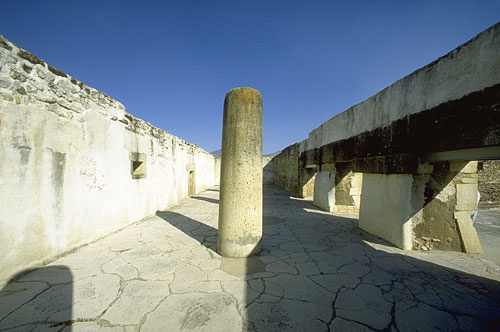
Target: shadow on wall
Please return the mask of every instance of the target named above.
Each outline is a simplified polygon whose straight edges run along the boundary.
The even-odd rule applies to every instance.
[[[4,286],[0,292],[0,330],[19,331],[58,331],[68,332],[72,330],[73,277],[69,267],[58,265],[24,271],[11,278],[8,284]]]
[[[432,162],[433,172],[429,174],[420,174],[414,182],[412,187],[421,186],[420,196],[413,197],[411,218],[419,222],[413,230],[415,239],[412,245],[414,249],[432,249],[457,251],[477,253],[473,249],[480,243],[475,244],[469,239],[478,237],[471,234],[476,232],[472,225],[470,217],[473,211],[477,209],[476,195],[477,191],[477,184],[473,184],[476,167],[473,162],[469,167],[467,163],[462,165],[458,162]],[[471,206],[467,212],[459,212],[463,201],[459,186],[475,188],[470,190],[474,197],[469,204],[475,205],[475,209]],[[466,218],[461,217],[460,214],[464,214]],[[451,188],[452,195],[448,194]],[[470,169],[466,174],[465,169]]]
[[[241,281],[244,294],[241,308],[245,331],[369,331],[373,330],[426,331],[500,331],[500,282],[442,266],[452,261],[439,259],[445,255],[464,255],[460,253],[433,254],[413,253],[417,257],[422,257],[431,262],[408,256],[384,241],[359,229],[356,219],[336,216],[319,210],[308,201],[290,198],[289,194],[273,186],[264,186],[264,234],[261,254],[248,259],[239,259],[245,266],[234,274],[243,273]],[[159,212],[158,215],[214,252],[217,236],[215,228],[173,212]],[[233,268],[235,259],[223,259],[222,269],[225,261],[231,261]]]

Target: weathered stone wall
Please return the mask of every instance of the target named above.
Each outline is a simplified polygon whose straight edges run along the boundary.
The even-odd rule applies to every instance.
[[[284,149],[281,153],[274,157],[274,184],[288,191],[294,195],[300,195],[299,190],[299,142]]]
[[[214,158],[200,148],[153,126],[127,113],[123,105],[104,94],[82,83],[0,37],[0,263],[0,283],[22,269],[37,265],[70,249],[95,240],[136,221],[172,206],[187,196],[189,188],[198,193],[215,182]]]
[[[474,38],[445,55],[394,83],[368,99],[331,118],[310,133],[304,150],[319,148],[329,143],[349,138],[367,131],[386,126],[395,121],[409,115],[429,109],[451,100],[456,100],[473,92],[498,84],[500,75],[500,23],[497,23]]]
[[[263,183],[264,185],[269,184],[274,184],[274,164],[273,157],[263,157]]]
[[[328,120],[310,133],[308,139],[285,148],[275,159],[275,184],[297,195],[307,197],[314,193],[314,200],[318,205],[335,212],[355,212],[360,209],[360,227],[405,249],[416,248],[458,250],[462,249],[468,252],[480,252],[480,246],[470,218],[474,201],[477,210],[477,175],[475,170],[457,178],[449,174],[420,175],[421,162],[444,162],[489,159],[499,157],[500,135],[500,119],[498,109],[500,102],[500,22],[449,53],[387,87],[375,95]],[[416,187],[420,190],[442,190],[442,194],[433,194],[431,201],[420,200],[417,205],[411,200],[425,196],[423,191],[412,192]],[[317,172],[321,191],[317,193],[310,185]],[[463,208],[459,202],[458,196],[465,197],[470,204]],[[335,184],[329,181],[335,172]],[[428,243],[428,239],[436,239],[435,243]],[[429,182],[420,182],[426,176]],[[455,194],[444,197],[449,191]],[[349,166],[342,171],[342,164]]]
[[[220,184],[220,174],[221,162],[221,158],[219,157],[215,157],[214,160],[214,164],[215,180],[215,184]]]
[[[500,208],[500,160],[491,160],[487,161],[481,162],[478,170],[479,180],[479,190],[481,197],[479,204],[479,208],[482,209]]]
[[[326,163],[351,161],[357,158],[356,168],[373,168],[376,172],[388,170],[377,166],[377,156],[384,155],[382,162],[392,162],[387,156],[394,156],[393,161],[397,164],[393,168],[404,169],[408,161],[403,158],[405,153],[423,153],[498,145],[499,139],[495,125],[499,116],[489,110],[495,107],[500,85],[500,22],[449,53],[396,82],[364,101],[333,117],[309,133],[309,137],[300,144],[299,156],[307,163]],[[453,119],[454,126],[449,125],[449,119]],[[425,151],[429,147],[436,151]],[[470,107],[478,104],[477,109]],[[470,146],[461,146],[468,142]],[[473,124],[475,130],[471,130]]]
[[[429,172],[413,176],[412,199],[412,234],[413,248],[427,250],[431,249],[461,251],[466,250],[468,233],[467,227],[472,227],[471,218],[472,212],[477,210],[477,183],[478,179],[477,172],[477,162],[452,161],[448,162],[437,162],[429,164]]]

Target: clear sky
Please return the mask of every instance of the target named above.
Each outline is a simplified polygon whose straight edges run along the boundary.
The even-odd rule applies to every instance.
[[[500,0],[330,1],[236,1],[162,1],[60,0],[44,1],[0,0],[0,34],[55,67],[122,102],[130,113],[211,152],[220,148],[221,141],[223,100],[227,91],[234,87],[247,86],[258,89],[264,97],[264,153],[271,153],[306,138],[309,132],[333,116],[364,100],[401,78],[450,51],[500,20]]]

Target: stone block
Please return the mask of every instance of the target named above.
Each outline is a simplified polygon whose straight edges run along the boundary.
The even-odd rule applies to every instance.
[[[411,174],[395,174],[391,175],[377,174],[363,174],[363,185],[362,190],[359,223],[359,227],[364,230],[388,241],[400,248],[409,251],[412,247],[412,226],[411,219],[412,215],[411,205],[412,187],[413,179]]]
[[[434,169],[433,165],[432,165],[428,163],[419,163],[417,170],[417,173],[420,174],[430,174],[432,173]]]
[[[330,172],[335,173],[335,163],[326,163],[321,165],[321,171],[326,172]]]
[[[357,206],[341,205],[334,205],[333,211],[332,211],[333,213],[344,214],[354,214],[359,213],[359,209]]]
[[[4,92],[0,92],[0,96],[2,99],[3,100],[12,102],[14,100],[11,94]]]
[[[130,152],[129,155],[129,160],[134,161],[145,162],[147,158],[147,155],[143,153],[134,152]]]
[[[362,182],[363,174],[361,173],[354,173],[354,175],[351,180],[351,187],[349,191],[349,194],[352,196],[357,196],[361,195],[362,189]]]
[[[477,184],[478,182],[478,174],[476,173],[469,173],[459,178],[459,183],[466,184]]]
[[[313,204],[327,211],[332,212],[335,202],[335,173],[327,172],[320,172],[316,174],[314,186],[314,195]]]
[[[39,101],[52,104],[55,103],[56,103],[57,99],[53,96],[49,94],[45,93],[41,93],[35,96],[35,98]]]
[[[458,183],[460,184],[456,184],[456,197],[457,201],[456,208],[457,211],[472,211],[477,210],[478,202],[478,187],[477,183],[475,184],[464,184]]]
[[[12,80],[6,77],[0,77],[0,88],[10,88],[12,84]]]
[[[450,168],[450,172],[473,173],[477,173],[477,161],[465,161],[455,160],[449,162]]]
[[[459,232],[465,252],[468,253],[480,254],[483,253],[481,245],[476,231],[472,223],[471,214],[468,210],[464,212],[455,212],[454,215],[457,221]]]

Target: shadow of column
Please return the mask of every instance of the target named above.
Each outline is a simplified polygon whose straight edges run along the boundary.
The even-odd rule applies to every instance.
[[[73,302],[73,277],[71,271],[67,266],[56,265],[23,271],[14,276],[0,291],[0,331],[62,331],[67,332],[71,331],[72,310]]]
[[[359,229],[358,219],[353,216],[331,214],[318,209],[309,201],[290,197],[288,193],[274,186],[264,186],[264,233],[261,253],[248,259],[221,259],[221,269],[240,279],[226,282],[220,281],[223,288],[232,289],[231,296],[238,299],[238,308],[243,320],[243,331],[277,331],[500,331],[500,282],[473,274],[488,264],[461,253],[434,252],[430,253],[418,252],[406,253],[382,240]],[[215,228],[176,212],[167,211],[156,214],[215,253],[216,249],[217,232]]]
[[[155,214],[165,221],[178,229],[215,253],[216,252],[217,234],[217,229],[181,214],[171,211],[159,211]],[[190,197],[196,199],[218,204],[214,202],[216,200],[202,197]]]

